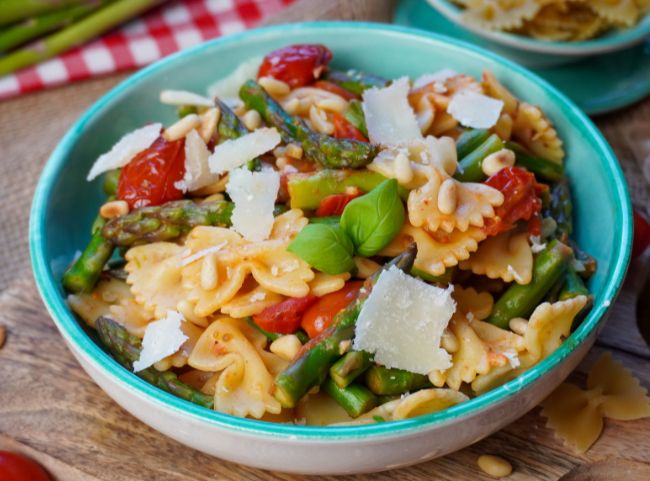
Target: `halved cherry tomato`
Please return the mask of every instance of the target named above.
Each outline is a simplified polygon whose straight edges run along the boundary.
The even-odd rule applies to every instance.
[[[368,140],[356,127],[346,120],[344,116],[336,112],[332,114],[332,119],[334,127],[334,131],[333,135],[335,138],[356,140],[360,141],[367,142]]]
[[[321,217],[342,215],[343,211],[348,203],[363,194],[360,190],[356,193],[352,194],[333,194],[326,197],[321,200],[320,204],[315,213],[316,217]]]
[[[313,295],[309,295],[301,298],[289,298],[277,304],[268,307],[258,314],[253,316],[253,319],[258,326],[267,331],[282,334],[290,334],[295,332],[300,326],[303,315],[308,308],[319,299]]]
[[[348,282],[341,290],[323,296],[306,311],[302,319],[301,326],[312,339],[330,326],[335,315],[355,300],[363,284],[361,281]]]
[[[642,216],[635,208],[633,211],[634,228],[634,232],[632,252],[632,258],[636,257],[642,254],[650,245],[650,224],[647,219]]]
[[[501,170],[486,180],[486,184],[502,192],[504,196],[504,201],[502,205],[495,208],[495,218],[487,219],[483,228],[488,235],[495,235],[513,228],[516,222],[520,220],[529,220],[540,212],[542,204],[538,194],[542,187],[537,183],[533,174],[524,169],[517,167],[508,167]]]
[[[118,198],[127,202],[131,208],[159,205],[169,201],[181,199],[184,193],[173,184],[183,179],[185,172],[185,164],[184,139],[168,142],[161,136],[148,148],[138,154],[123,168],[119,179],[117,194]]]
[[[0,480],[5,481],[51,481],[50,477],[44,469],[34,461],[20,454],[6,451],[0,451]]]
[[[338,95],[342,97],[347,100],[360,99],[360,96],[332,82],[325,80],[319,80],[314,83],[313,87],[321,89]]]
[[[285,82],[293,88],[307,85],[318,79],[331,60],[333,55],[330,50],[323,45],[317,44],[299,44],[282,48],[274,51],[266,55],[258,71],[258,78],[268,76]]]

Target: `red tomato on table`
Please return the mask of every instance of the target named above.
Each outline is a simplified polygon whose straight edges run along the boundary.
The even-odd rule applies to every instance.
[[[529,220],[540,213],[542,205],[538,193],[540,187],[537,183],[534,175],[526,170],[518,167],[508,167],[501,170],[486,180],[485,184],[502,192],[504,196],[504,201],[502,205],[495,208],[496,217],[486,220],[484,230],[489,235],[495,235],[513,228],[516,222],[520,220]]]
[[[0,481],[52,481],[50,477],[42,467],[34,461],[20,454],[6,451],[0,451]]]
[[[345,117],[339,113],[332,113],[332,118],[334,129],[333,135],[335,138],[356,140],[366,142],[369,140],[358,129],[345,119]]]
[[[330,50],[323,45],[317,44],[298,44],[282,48],[274,51],[266,55],[258,71],[258,78],[269,76],[287,83],[292,88],[308,85],[318,78],[332,59],[332,54]]]
[[[341,290],[320,297],[305,313],[302,319],[301,326],[311,338],[316,337],[331,325],[335,315],[355,300],[363,284],[361,281],[348,282]]]
[[[282,334],[291,334],[298,330],[304,313],[317,299],[314,295],[309,295],[301,298],[289,298],[277,304],[268,307],[258,314],[253,316],[253,319],[258,326],[267,331]]]
[[[119,178],[117,194],[118,199],[126,201],[132,209],[142,207],[159,205],[166,202],[183,198],[183,192],[173,184],[183,179],[185,172],[185,163],[184,138],[171,142],[167,141],[161,136],[148,148],[139,153],[123,168]]]

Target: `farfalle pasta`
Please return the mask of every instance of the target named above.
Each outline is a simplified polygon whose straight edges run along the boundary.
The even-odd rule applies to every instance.
[[[414,78],[387,79],[357,71],[335,71],[327,65],[333,53],[320,44],[274,50],[262,62],[256,79],[241,83],[238,98],[232,98],[232,79],[219,83],[212,101],[188,92],[165,91],[162,100],[183,106],[181,118],[173,125],[152,124],[130,132],[93,166],[91,179],[103,173],[118,187],[100,211],[91,242],[62,278],[70,307],[91,327],[116,361],[159,388],[206,408],[265,421],[317,425],[355,425],[397,421],[444,410],[511,380],[553,353],[566,339],[591,300],[586,285],[596,263],[572,247],[569,184],[562,173],[565,154],[561,138],[543,109],[513,95],[505,80],[485,71],[480,79],[447,69]],[[507,8],[495,1],[482,14],[510,8],[510,26],[531,21],[539,4],[522,0]],[[603,401],[610,416],[620,415],[612,403]]]

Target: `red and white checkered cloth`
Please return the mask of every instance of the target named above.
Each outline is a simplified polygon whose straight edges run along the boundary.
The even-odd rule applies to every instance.
[[[208,39],[249,29],[296,0],[179,0],[166,3],[97,40],[69,51],[40,64],[0,78],[0,100],[29,92],[88,78],[141,67],[172,53],[198,44]]]

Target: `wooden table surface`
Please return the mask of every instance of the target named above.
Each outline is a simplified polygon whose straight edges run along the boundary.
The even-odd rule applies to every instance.
[[[39,298],[29,271],[26,244],[27,210],[37,173],[59,138],[83,110],[124,76],[118,75],[27,96],[0,104],[0,145],[4,146],[0,164],[6,168],[15,164],[22,166],[10,185],[6,176],[0,176],[0,195],[5,209],[0,209],[0,255],[11,256],[12,262],[4,260],[0,280],[0,324],[7,328],[7,342],[0,352],[0,448],[24,452],[38,460],[60,481],[213,480],[294,480],[311,478],[257,470],[216,459],[181,445],[152,430],[120,408],[89,379],[68,351]],[[602,437],[586,455],[578,455],[562,445],[547,427],[537,408],[501,431],[465,449],[443,458],[412,467],[378,474],[318,479],[374,480],[472,480],[489,479],[476,468],[476,459],[480,454],[491,453],[505,456],[515,468],[510,480],[557,480],[623,479],[629,481],[650,479],[650,419],[633,422],[606,421]],[[634,305],[644,268],[636,264],[613,310],[609,323],[591,352],[570,379],[582,385],[587,369],[601,353],[608,350],[637,376],[645,387],[650,387],[650,350],[639,334],[635,320]],[[638,168],[629,160],[633,154],[625,139],[630,125],[650,125],[650,98],[621,112],[596,119],[616,152],[632,185],[642,182]],[[648,192],[634,188],[634,199],[645,201]],[[309,17],[311,11],[302,4],[299,18]],[[7,205],[19,212],[21,216],[8,218]],[[10,242],[20,244],[7,252]]]

